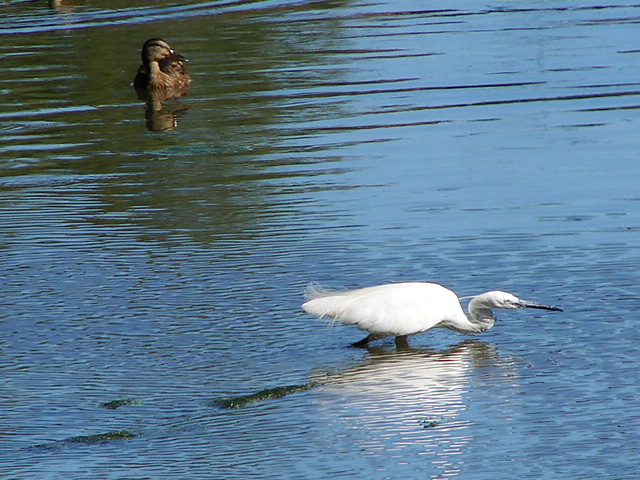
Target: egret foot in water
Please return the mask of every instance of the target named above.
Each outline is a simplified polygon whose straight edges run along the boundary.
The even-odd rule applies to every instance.
[[[384,338],[384,336],[382,336],[375,334],[371,333],[366,337],[361,340],[351,344],[351,346],[361,348],[365,348],[368,346],[369,342]]]
[[[395,344],[397,349],[408,349],[409,345],[407,339],[407,335],[402,335],[400,336],[396,336],[395,339]]]

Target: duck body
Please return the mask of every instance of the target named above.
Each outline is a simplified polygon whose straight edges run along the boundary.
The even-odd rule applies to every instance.
[[[133,84],[136,89],[163,90],[186,91],[191,82],[191,78],[184,68],[184,63],[188,59],[173,50],[168,43],[161,39],[157,38],[151,38],[144,43],[142,50],[142,64],[138,69]]]

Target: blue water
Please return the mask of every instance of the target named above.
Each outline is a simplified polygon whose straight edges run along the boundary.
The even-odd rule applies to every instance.
[[[0,282],[0,477],[10,479],[226,479],[427,478],[636,479],[640,454],[639,351],[640,170],[638,152],[640,93],[640,7],[632,3],[550,2],[431,5],[405,0],[398,2],[157,2],[67,3],[58,11],[41,2],[8,2],[0,12],[3,74],[0,78]],[[470,338],[448,331],[432,331],[410,338],[411,351],[397,351],[391,339],[366,350],[348,347],[364,335],[356,329],[318,321],[300,311],[305,285],[314,281],[331,288],[352,288],[407,280],[436,281],[464,296],[501,288],[533,301],[559,305],[565,312],[503,311],[494,329]],[[193,82],[188,95],[163,106],[168,131],[153,131],[131,86],[144,39],[160,35],[186,57]],[[253,397],[263,391],[265,397],[228,410],[218,405],[220,399]]]

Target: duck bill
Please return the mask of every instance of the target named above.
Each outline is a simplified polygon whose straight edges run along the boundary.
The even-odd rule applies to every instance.
[[[542,309],[540,310],[557,311],[562,312],[562,309],[561,309],[557,307],[523,300],[520,300],[518,303],[519,306],[525,308]]]
[[[171,53],[170,58],[176,60],[183,62],[188,62],[188,59],[182,55],[172,50],[171,49]]]

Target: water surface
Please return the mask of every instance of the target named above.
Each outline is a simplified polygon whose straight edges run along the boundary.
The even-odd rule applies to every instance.
[[[8,2],[0,13],[3,73],[0,83],[0,255],[3,301],[0,310],[0,474],[17,479],[475,478],[636,479],[640,446],[637,327],[639,299],[640,195],[637,139],[640,99],[640,7],[634,3],[536,2],[526,4],[461,2],[443,7],[416,2],[290,2],[284,0],[245,2],[73,2],[50,8],[43,2]],[[367,350],[348,348],[363,332],[318,322],[300,311],[305,286],[312,281],[337,289],[407,280],[436,281],[465,296],[501,288],[531,300],[560,305],[565,312],[502,312],[494,329],[471,339],[448,331],[427,332],[411,339],[412,351],[397,351],[390,340]],[[187,97],[164,104],[162,129],[155,128],[131,86],[143,41],[152,36],[163,37],[188,58],[193,83]],[[218,399],[253,398],[240,408],[222,408]]]

